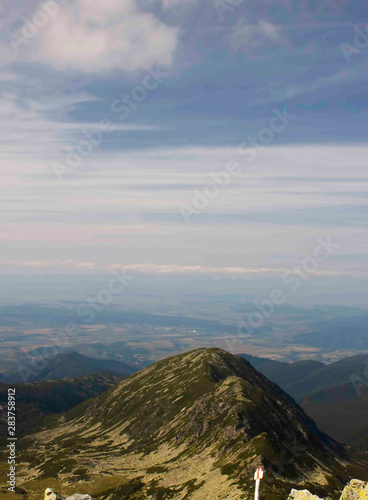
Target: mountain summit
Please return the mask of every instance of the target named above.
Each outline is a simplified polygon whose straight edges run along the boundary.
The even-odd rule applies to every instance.
[[[286,498],[290,488],[296,485],[324,491],[328,488],[337,490],[344,479],[344,453],[340,445],[319,430],[314,423],[290,397],[253,368],[246,360],[218,348],[200,349],[163,360],[132,375],[86,406],[72,410],[72,415],[67,415],[56,425],[27,439],[27,457],[37,456],[37,464],[31,464],[31,471],[27,479],[37,480],[58,473],[58,490],[81,477],[88,480],[92,497],[99,498],[98,491],[93,490],[97,481],[101,488],[101,476],[106,478],[106,489],[114,483],[111,499],[125,498],[120,488],[133,488],[128,498],[221,499],[240,499],[255,486],[252,479],[255,466],[262,465],[266,468],[262,487],[268,498]],[[336,480],[337,470],[341,479]]]

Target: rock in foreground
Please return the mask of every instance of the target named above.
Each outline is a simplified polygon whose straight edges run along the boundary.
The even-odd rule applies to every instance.
[[[345,487],[340,497],[340,500],[368,500],[368,482],[363,481],[355,479],[352,479]],[[307,490],[300,490],[292,489],[290,494],[287,500],[324,500],[315,495],[314,495]]]
[[[69,496],[65,499],[55,492],[50,488],[46,488],[44,496],[44,500],[92,500],[92,499],[89,495],[85,494],[74,494],[71,496]]]
[[[292,489],[290,494],[288,498],[288,500],[323,500],[318,497],[319,496],[314,495],[307,490],[300,490]]]
[[[368,500],[368,483],[357,479],[352,479],[345,487],[339,500]]]

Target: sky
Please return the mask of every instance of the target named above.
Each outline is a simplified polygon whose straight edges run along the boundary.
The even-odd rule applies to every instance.
[[[133,274],[161,277],[193,277],[193,289],[196,277],[256,280],[280,277],[300,266],[321,287],[337,293],[367,289],[367,202],[368,186],[366,128],[368,113],[366,82],[368,63],[368,6],[361,0],[277,0],[50,0],[46,1],[14,0],[1,3],[0,68],[0,162],[1,168],[0,273],[3,277],[76,274],[80,276],[120,269]],[[315,258],[322,241],[328,246],[323,259]]]

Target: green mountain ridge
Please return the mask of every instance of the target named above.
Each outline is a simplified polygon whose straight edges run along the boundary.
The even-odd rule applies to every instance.
[[[153,498],[194,499],[241,499],[254,487],[252,477],[255,466],[264,465],[266,472],[263,483],[264,493],[269,500],[286,498],[291,488],[299,485],[320,493],[328,491],[336,495],[350,477],[356,477],[342,447],[319,429],[292,398],[254,369],[246,360],[216,348],[204,348],[162,360],[130,376],[98,398],[73,410],[60,418],[54,426],[46,425],[43,430],[20,441],[20,457],[24,463],[20,476],[23,489],[29,493],[29,500],[35,499],[45,485],[71,494],[80,482],[90,485],[88,491],[93,498],[107,498],[107,490],[112,500]],[[353,468],[361,472],[364,465],[356,463]],[[122,495],[129,490],[129,496]]]

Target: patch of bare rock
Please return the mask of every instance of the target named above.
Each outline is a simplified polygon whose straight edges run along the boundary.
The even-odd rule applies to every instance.
[[[352,479],[345,487],[340,497],[340,500],[368,500],[368,482],[363,481],[355,479]],[[324,500],[315,495],[314,495],[307,490],[300,490],[292,489],[290,494],[287,500]]]

